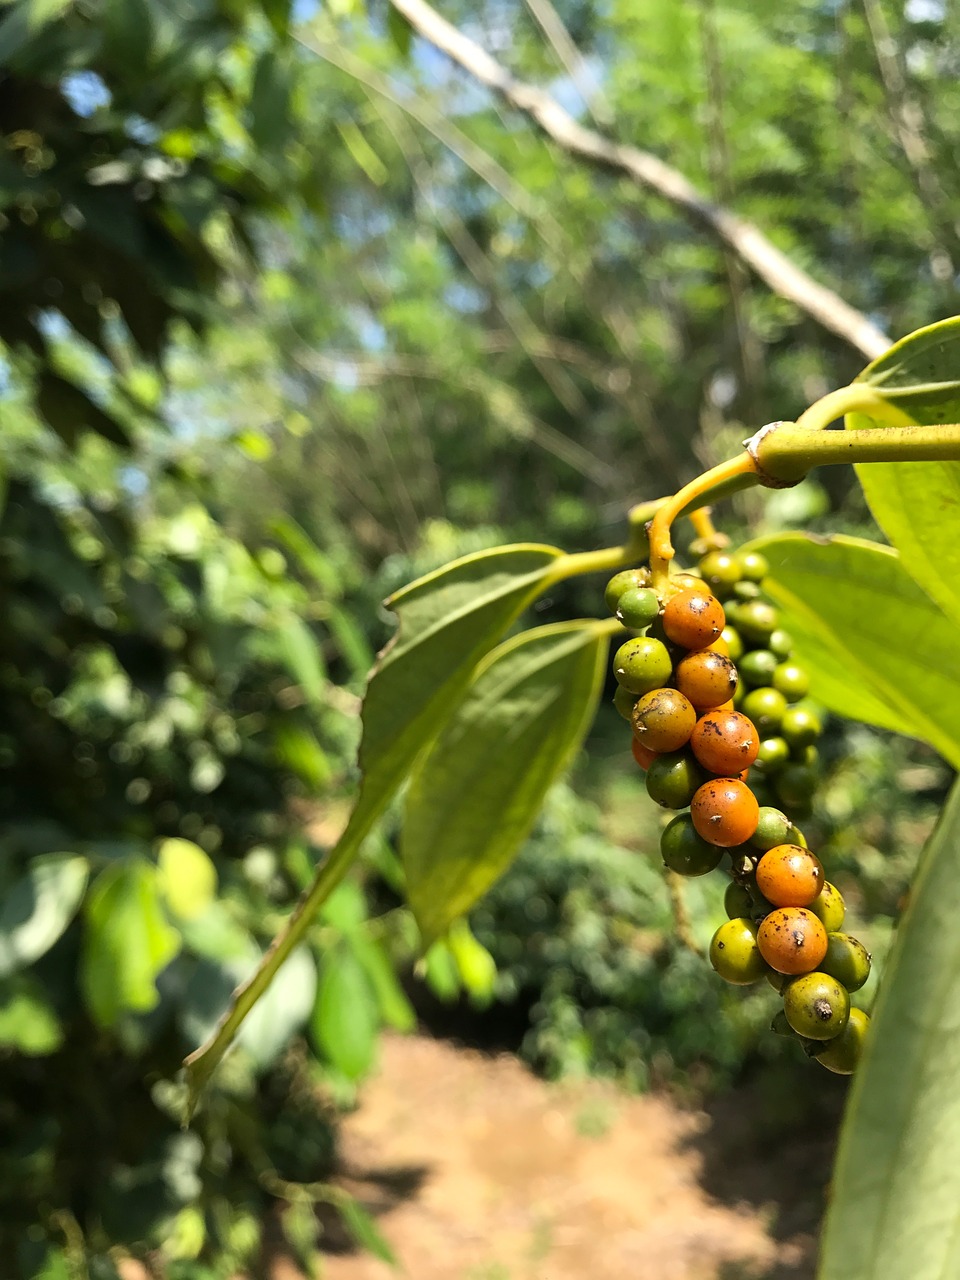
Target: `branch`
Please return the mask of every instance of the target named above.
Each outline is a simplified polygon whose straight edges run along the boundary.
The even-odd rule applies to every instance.
[[[792,263],[756,226],[707,199],[680,173],[654,155],[629,145],[619,144],[577,123],[548,93],[516,79],[479,46],[439,15],[425,0],[389,0],[422,36],[488,87],[500,93],[508,103],[532,117],[545,133],[568,152],[630,176],[636,184],[659,194],[731,248],[771,289],[873,360],[889,348],[890,340],[865,316]]]

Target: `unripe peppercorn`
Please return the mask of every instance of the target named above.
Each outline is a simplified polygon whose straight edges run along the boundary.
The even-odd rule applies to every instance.
[[[790,760],[790,750],[785,740],[779,736],[764,738],[760,743],[756,763],[757,769],[766,777],[773,775]]]
[[[793,661],[777,662],[771,674],[770,682],[774,688],[781,692],[789,703],[793,703],[804,697],[809,692],[809,676],[805,668]],[[770,654],[776,661],[776,655]]]
[[[819,716],[808,707],[796,705],[786,708],[781,716],[780,733],[791,748],[799,748],[813,745],[823,732]]]
[[[620,715],[627,720],[631,720],[632,714],[637,701],[637,695],[622,686],[618,686],[613,698],[613,704]]]
[[[644,567],[620,571],[607,582],[604,593],[604,598],[607,609],[612,614],[616,614],[620,598],[626,591],[640,589],[648,587],[652,576],[649,568]]]
[[[672,665],[669,653],[660,641],[651,637],[636,637],[620,646],[615,654],[613,665],[615,677],[621,686],[636,694],[642,694],[666,684],[672,673]]]
[[[687,807],[703,780],[703,774],[690,753],[682,751],[657,756],[647,770],[646,787],[651,799],[663,807],[674,809]]]
[[[807,909],[818,917],[824,926],[825,930],[828,934],[838,932],[843,926],[845,915],[845,904],[842,894],[831,882],[825,882],[819,895],[809,905]]]
[[[740,708],[753,722],[762,738],[773,736],[779,733],[781,724],[787,708],[786,700],[780,692],[770,687],[761,687],[749,691],[744,697]]]
[[[741,678],[748,686],[753,687],[770,686],[780,664],[778,658],[771,651],[764,649],[755,649],[744,654],[738,661],[738,671]]]
[[[761,553],[754,551],[741,551],[735,556],[741,571],[742,576],[749,581],[758,583],[762,582],[769,572],[769,563]]]
[[[729,919],[744,918],[750,918],[754,909],[754,904],[750,891],[746,885],[731,880],[725,891],[724,898],[724,909]]]
[[[671,820],[661,833],[660,849],[665,867],[681,875],[693,877],[706,874],[715,869],[722,857],[722,850],[702,839],[695,830],[688,814],[679,814]]]
[[[854,1072],[861,1058],[870,1023],[868,1015],[858,1008],[851,1008],[847,1023],[840,1035],[825,1043],[815,1056],[817,1061],[827,1069],[837,1074],[848,1075]]]
[[[781,628],[776,628],[771,634],[767,643],[769,649],[782,659],[789,657],[793,648],[793,640],[789,633],[785,630]]]
[[[735,985],[748,985],[761,979],[767,970],[757,944],[757,927],[751,919],[737,918],[726,921],[717,929],[710,943],[709,956],[711,964],[720,977]]]
[[[659,611],[659,601],[656,593],[651,587],[632,588],[623,593],[617,602],[616,617],[628,629],[641,630],[647,627],[657,618]]]
[[[771,968],[785,974],[804,974],[816,969],[826,954],[827,942],[826,931],[822,923],[807,907],[785,907],[773,910],[765,917],[758,931],[758,943],[764,958]]]
[[[821,971],[835,978],[850,992],[858,991],[868,980],[871,969],[871,957],[862,943],[851,935],[839,932],[830,932],[827,937],[827,952],[819,967]]]
[[[737,628],[745,638],[755,645],[765,645],[778,625],[778,612],[775,607],[762,600],[756,599],[743,602],[736,611]]]
[[[810,1039],[829,1040],[839,1035],[846,1026],[850,1011],[849,994],[839,981],[822,972],[810,972],[791,981],[783,989],[784,1012],[790,1025],[797,1033]]]
[[[747,842],[756,829],[759,807],[751,790],[744,782],[729,777],[705,782],[691,798],[691,816],[697,832],[705,839],[725,849]]]
[[[778,845],[792,843],[793,824],[781,811],[770,806],[762,806],[759,810],[756,830],[750,838],[750,844],[763,851],[771,849]]]
[[[742,571],[734,556],[724,551],[713,551],[704,556],[699,563],[699,568],[704,580],[718,598],[722,600],[731,594],[733,587],[741,579]]]
[[[729,624],[724,627],[721,637],[726,646],[726,653],[734,663],[738,662],[742,656],[744,651],[743,641],[736,629]]]
[[[721,635],[725,622],[724,612],[719,600],[703,587],[681,591],[669,599],[663,609],[663,629],[669,639],[684,648],[692,650],[706,648]]]
[[[635,736],[646,747],[655,752],[661,753],[677,751],[687,743],[696,724],[696,711],[687,698],[676,689],[662,688],[645,693],[635,705],[631,719]]]

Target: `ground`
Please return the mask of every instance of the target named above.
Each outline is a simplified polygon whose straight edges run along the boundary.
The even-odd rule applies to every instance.
[[[707,1114],[664,1096],[626,1096],[598,1082],[556,1086],[539,1080],[510,1054],[487,1055],[423,1036],[385,1039],[379,1072],[364,1087],[359,1106],[344,1125],[345,1185],[376,1217],[406,1276],[421,1280],[755,1280],[810,1280],[815,1233],[830,1156],[830,1136],[764,1143],[756,1123],[764,1108],[747,1087]],[[395,1280],[397,1273],[382,1262],[345,1248],[327,1259],[324,1280]],[[294,1274],[281,1265],[272,1280]]]

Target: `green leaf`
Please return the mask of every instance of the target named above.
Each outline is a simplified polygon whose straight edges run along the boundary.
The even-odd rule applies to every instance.
[[[407,18],[391,5],[388,10],[387,21],[388,34],[397,50],[404,60],[409,59],[413,33],[413,27]]]
[[[276,35],[282,39],[286,38],[288,32],[292,5],[290,0],[261,0],[261,6]]]
[[[38,988],[12,991],[0,1000],[0,1046],[8,1047],[27,1056],[44,1056],[54,1052],[62,1045],[63,1035],[59,1020],[52,1006]]]
[[[88,864],[84,858],[65,853],[43,856],[33,860],[26,875],[15,883],[0,906],[0,977],[4,977],[32,963],[48,951],[61,936],[73,918],[81,902],[88,878]]]
[[[368,1072],[374,1059],[379,1021],[376,997],[367,974],[351,947],[342,944],[328,952],[321,961],[319,987],[311,1025],[311,1037],[318,1053],[351,1080],[357,1081]]]
[[[207,853],[193,842],[179,838],[170,838],[161,843],[158,852],[159,887],[171,912],[181,920],[188,921],[203,915],[214,900],[217,886],[217,876],[215,868]]]
[[[374,1256],[394,1267],[398,1266],[396,1257],[371,1216],[353,1197],[346,1197],[338,1202],[338,1207],[345,1225],[353,1238],[361,1247]]]
[[[363,783],[358,811],[375,804],[377,813],[408,772],[416,756],[437,733],[467,685],[475,666],[546,584],[549,573],[563,553],[556,548],[531,544],[517,544],[478,553],[453,562],[396,593],[387,603],[399,616],[398,634],[382,654],[369,684],[363,707],[363,737],[360,750]]]
[[[486,1004],[492,1001],[497,973],[496,963],[490,952],[474,936],[466,920],[461,918],[453,922],[448,932],[447,943],[464,987],[471,997],[480,1004]]]
[[[823,1250],[819,1280],[940,1280],[960,1274],[960,1092],[957,1088],[957,1064],[960,1059],[960,849],[960,786],[955,786],[923,857],[883,980],[867,1050],[854,1081],[841,1136]]]
[[[812,696],[836,713],[926,740],[956,767],[960,767],[960,728],[955,711],[960,703],[960,667],[957,662],[958,630],[906,572],[896,550],[845,536],[817,539],[798,533],[758,539],[748,545],[767,556],[771,568],[763,587],[783,611],[783,621],[810,672]]]
[[[263,1068],[270,1065],[287,1045],[292,1037],[306,1025],[315,1003],[317,990],[317,969],[308,948],[300,948],[292,953],[279,970],[264,997],[251,1012],[239,1033],[238,1040],[253,1057],[258,1067]]]
[[[358,933],[351,938],[351,945],[374,990],[383,1022],[395,1030],[406,1033],[414,1030],[416,1026],[416,1014],[399,981],[395,969],[383,944]]]
[[[21,0],[18,4],[11,5],[0,23],[0,64],[15,68],[17,56],[46,26],[62,17],[71,6],[71,0]]]
[[[288,669],[309,699],[315,703],[322,701],[326,683],[326,672],[318,641],[310,627],[298,616],[291,614],[284,622],[278,633],[281,653]]]
[[[153,865],[138,857],[108,867],[96,880],[85,903],[85,928],[80,966],[80,984],[89,1009],[96,1022],[105,1027],[113,1025],[124,1012],[145,1012],[157,1006],[156,977],[180,950],[180,935],[166,920],[160,900],[157,871]]]
[[[250,133],[258,148],[273,150],[282,146],[290,130],[290,65],[273,51],[268,50],[258,59],[250,101],[251,120]]]
[[[960,506],[960,463],[953,462],[863,463],[856,469],[872,513],[889,541],[900,551],[906,569],[960,626],[960,545],[956,537],[956,516]],[[911,334],[870,366],[856,379],[880,390],[917,424],[960,423],[960,318],[956,317]],[[850,429],[885,425],[863,414],[849,414],[845,425]]]
[[[480,667],[468,693],[418,765],[407,794],[402,846],[410,902],[426,943],[432,942],[475,902],[508,867],[534,823],[546,792],[578,749],[594,714],[603,679],[610,625],[593,621],[577,621],[538,628],[504,642]]]

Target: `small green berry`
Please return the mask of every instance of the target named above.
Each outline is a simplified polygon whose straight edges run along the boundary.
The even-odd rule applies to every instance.
[[[750,844],[761,850],[766,851],[782,844],[792,843],[789,838],[792,828],[792,823],[780,810],[767,806],[760,807],[757,829],[750,839]]]
[[[757,599],[760,595],[760,588],[758,584],[754,582],[746,580],[741,580],[733,587],[733,597],[739,600],[750,600]]]
[[[775,607],[763,600],[756,599],[744,602],[737,608],[737,627],[744,637],[754,645],[766,647],[771,635],[777,627],[779,614]]]
[[[858,1008],[852,1008],[846,1025],[840,1035],[823,1046],[815,1056],[817,1061],[829,1070],[837,1074],[848,1075],[854,1072],[861,1058],[865,1041],[869,1031],[870,1020],[868,1015]]]
[[[777,664],[772,672],[772,686],[781,692],[789,703],[793,703],[804,697],[809,691],[809,677],[807,671],[797,663],[792,661],[787,661]]]
[[[780,728],[784,714],[787,710],[787,704],[783,694],[771,687],[762,687],[750,690],[745,696],[741,706],[742,712],[754,723],[762,739],[777,734]]]
[[[692,877],[704,875],[715,869],[722,857],[723,850],[711,844],[698,835],[688,814],[679,814],[671,820],[661,833],[660,850],[666,867],[680,875]]]
[[[614,695],[613,700],[614,705],[619,714],[626,720],[631,721],[633,710],[637,701],[637,695],[622,686],[618,685],[617,689]]]
[[[754,551],[741,551],[736,558],[744,578],[752,582],[759,583],[766,577],[769,571],[769,563],[761,553]]]
[[[755,649],[744,654],[737,663],[739,675],[746,684],[752,687],[770,685],[778,668],[779,660],[771,651],[764,649]]]
[[[757,925],[750,919],[743,917],[728,920],[717,929],[710,943],[709,956],[711,964],[722,979],[735,985],[749,985],[764,976],[768,967],[760,954],[757,942]]]
[[[663,807],[673,809],[682,809],[688,805],[706,776],[699,767],[691,753],[683,751],[658,755],[649,765],[646,775],[646,788],[650,798]]]
[[[769,737],[761,741],[754,767],[765,777],[772,776],[790,760],[790,753],[788,745],[782,737]]]
[[[818,917],[823,924],[828,934],[835,933],[841,929],[845,918],[845,904],[842,894],[831,882],[825,882],[820,893],[809,905],[807,909]]]
[[[871,957],[862,943],[851,935],[840,932],[831,932],[827,938],[827,953],[820,966],[820,970],[837,979],[850,993],[859,990],[866,982],[869,977],[871,968]]]
[[[829,1040],[839,1035],[846,1025],[850,1011],[849,993],[840,982],[822,971],[814,971],[795,978],[786,985],[783,991],[784,1011],[789,1024],[799,1035],[815,1040]]]
[[[665,685],[672,675],[672,661],[668,650],[662,642],[650,636],[643,636],[629,640],[619,647],[614,657],[614,675],[621,686],[638,695]]]
[[[724,909],[729,919],[744,918],[749,918],[754,910],[754,903],[749,888],[744,884],[731,880],[725,891],[724,900]]]
[[[818,773],[816,769],[807,765],[791,762],[778,772],[773,780],[774,789],[781,803],[792,809],[804,808],[809,803],[816,791],[818,782]]]
[[[780,726],[780,733],[792,749],[812,745],[821,736],[822,728],[819,716],[809,707],[796,705],[787,708],[783,714]]]
[[[643,630],[655,620],[659,612],[659,601],[656,591],[649,587],[629,589],[620,596],[616,611],[616,617],[626,628],[634,630]]]
[[[741,569],[734,556],[724,551],[712,551],[702,558],[699,564],[700,573],[718,599],[723,600],[731,594],[734,587],[741,577]]]
[[[604,593],[604,598],[607,609],[612,614],[616,614],[620,598],[627,590],[647,588],[651,580],[650,570],[646,567],[620,571],[607,582]]]
[[[733,626],[728,625],[724,627],[721,637],[726,644],[729,656],[734,663],[738,662],[744,651],[743,642],[739,634]]]
[[[789,633],[781,628],[776,628],[771,634],[766,646],[781,659],[789,658],[793,648],[793,640]]]

